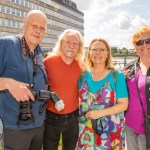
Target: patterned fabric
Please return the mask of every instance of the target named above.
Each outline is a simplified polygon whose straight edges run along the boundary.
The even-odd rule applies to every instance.
[[[102,117],[96,120],[94,120],[83,118],[85,113],[90,110],[94,110],[103,109],[109,107],[110,107],[116,104],[116,94],[114,90],[112,88],[109,81],[99,90],[97,92],[93,93],[90,92],[86,79],[82,84],[80,89],[79,91],[80,101],[79,112],[81,117],[79,118],[80,122],[79,127],[80,132],[79,133],[79,137],[76,150],[124,150],[125,144],[124,120],[124,115],[125,114],[121,113],[114,115]],[[96,125],[96,129],[92,128]]]

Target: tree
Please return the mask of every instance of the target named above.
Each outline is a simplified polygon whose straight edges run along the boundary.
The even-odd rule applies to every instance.
[[[111,50],[112,54],[115,53],[117,53],[118,49],[117,47],[111,47]]]

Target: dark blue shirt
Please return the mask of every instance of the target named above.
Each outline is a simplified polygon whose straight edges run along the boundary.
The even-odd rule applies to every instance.
[[[27,60],[24,60],[22,56],[22,48],[19,40],[14,36],[6,36],[4,37],[0,37],[0,77],[3,78],[11,78],[21,82],[34,84],[33,85],[34,89],[32,90],[36,91],[45,90],[46,86],[45,82],[46,76],[45,71],[43,66],[41,50],[39,44],[36,49],[37,53],[37,62],[38,66],[37,71],[35,77],[33,77],[33,59],[29,57],[28,58]],[[4,128],[20,130],[24,129],[28,129],[32,128],[39,127],[43,124],[45,117],[45,111],[42,112],[44,113],[39,114],[39,108],[43,102],[40,101],[36,99],[34,103],[32,103],[32,111],[34,118],[34,122],[26,123],[22,123],[20,122],[17,126],[17,120],[19,113],[19,102],[17,102],[15,98],[10,94],[8,90],[2,90],[4,91],[0,91],[0,116],[2,119],[4,124]]]

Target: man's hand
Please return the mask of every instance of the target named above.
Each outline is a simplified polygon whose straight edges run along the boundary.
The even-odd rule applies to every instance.
[[[0,90],[4,90],[8,89],[8,90],[11,94],[18,102],[21,101],[28,101],[29,99],[34,100],[34,97],[32,93],[27,87],[29,87],[29,84],[17,81],[13,79],[9,78],[0,78]]]

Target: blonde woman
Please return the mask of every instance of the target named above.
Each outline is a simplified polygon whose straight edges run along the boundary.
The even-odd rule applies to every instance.
[[[79,127],[77,118],[79,113],[78,106],[79,106],[78,83],[78,78],[79,78],[82,71],[81,60],[82,62],[83,52],[83,47],[82,36],[79,31],[68,29],[67,28],[60,36],[56,45],[55,49],[55,53],[51,56],[47,57],[44,61],[44,63],[48,78],[48,82],[51,86],[51,91],[55,91],[63,101],[65,106],[63,110],[59,111],[58,112],[52,103],[53,102],[49,102],[47,106],[46,117],[46,122],[44,140],[44,150],[57,150],[60,138],[60,134],[62,133],[62,140],[63,150],[74,150],[75,148],[78,136]]]
[[[87,150],[123,150],[125,142],[124,121],[124,117],[123,112],[127,109],[128,105],[128,97],[126,85],[124,76],[121,72],[114,69],[112,62],[111,50],[107,42],[103,39],[95,39],[91,41],[87,55],[86,62],[88,66],[88,71],[83,74],[80,78],[79,83],[79,96],[80,100],[79,113],[80,129],[78,141],[76,150],[82,149]]]
[[[129,107],[127,112],[125,116],[126,118],[126,124],[127,142],[127,146],[128,150],[146,150],[146,147],[150,149],[150,134],[148,130],[147,132],[144,126],[144,116],[148,115],[149,117],[150,113],[150,108],[146,106],[148,106],[148,102],[150,98],[149,92],[150,88],[149,80],[150,72],[150,27],[143,27],[136,31],[133,35],[133,37],[132,42],[139,57],[137,61],[132,62],[126,66],[125,71],[126,69],[127,87],[128,85],[129,95]],[[145,134],[146,136],[148,138],[145,138]],[[146,142],[147,140],[147,144],[146,146]],[[148,125],[149,127],[149,122]]]

